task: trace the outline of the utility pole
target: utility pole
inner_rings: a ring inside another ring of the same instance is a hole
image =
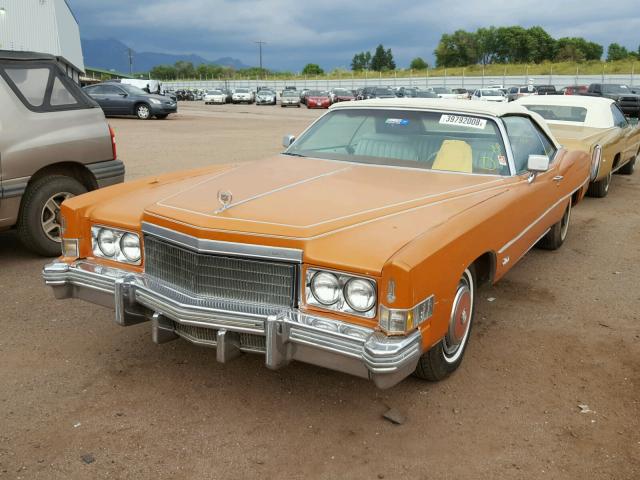
[[[255,44],[258,44],[259,48],[259,63],[260,73],[262,73],[263,66],[262,61],[262,46],[267,43],[264,41],[254,41]]]
[[[132,77],[133,63],[133,52],[131,48],[128,48],[127,51],[128,56],[129,60],[129,72]]]

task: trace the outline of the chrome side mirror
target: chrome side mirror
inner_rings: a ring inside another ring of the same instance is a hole
[[[527,168],[530,173],[528,180],[529,183],[533,182],[537,174],[540,173],[545,172],[549,170],[550,160],[548,156],[544,155],[532,155],[534,154],[528,156]]]
[[[283,137],[282,143],[283,147],[287,148],[293,144],[295,140],[296,137],[294,135],[288,134]]]
[[[531,172],[537,173],[546,172],[549,168],[550,160],[548,156],[544,155],[533,155],[533,154],[528,157],[527,169]]]

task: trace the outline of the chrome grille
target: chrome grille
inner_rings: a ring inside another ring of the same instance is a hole
[[[242,302],[290,307],[295,303],[296,267],[292,264],[200,253],[170,243],[147,234],[144,239],[145,261],[145,273],[171,286],[199,297],[225,299]]]

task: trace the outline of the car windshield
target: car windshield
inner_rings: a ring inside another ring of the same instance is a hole
[[[350,91],[343,89],[334,89],[333,92],[335,95],[346,96],[352,96],[352,94]]]
[[[378,96],[395,96],[394,92],[390,89],[388,88],[377,88],[374,90],[374,94]]]
[[[219,90],[209,90],[208,89],[207,94],[212,95],[222,95],[222,92]]]
[[[235,93],[249,93],[249,90],[245,88],[239,88],[235,90]]]
[[[631,92],[630,88],[626,85],[620,84],[603,84],[602,87],[602,91],[605,93],[611,94],[626,93],[631,93]]]
[[[124,84],[120,84],[120,87],[124,89],[128,94],[133,95],[148,95],[148,92],[145,91],[137,87],[129,85]]]
[[[537,104],[535,105],[525,105],[527,109],[539,114],[546,120],[551,121],[563,121],[584,123],[587,115],[587,109],[583,107],[563,105],[541,105]]]
[[[428,170],[449,171],[464,173],[508,175],[509,171],[503,141],[497,126],[493,120],[471,115],[410,110],[374,109],[355,108],[336,110],[326,114],[289,147],[285,154],[306,157],[371,164],[409,167]]]
[[[531,86],[524,86],[519,88],[519,93],[532,93],[536,92],[536,91],[535,87]]]
[[[434,90],[433,91],[438,94],[448,94],[452,92],[447,88],[443,87],[436,87],[432,89]]]
[[[272,91],[268,90],[262,90],[257,93],[260,95],[264,95],[268,96],[276,94]]]
[[[481,90],[481,95],[484,96],[502,96],[502,92],[499,90],[487,89],[485,90]]]
[[[324,92],[316,90],[311,90],[306,93],[306,95],[309,97],[317,97],[326,96],[326,92]]]
[[[294,90],[286,90],[282,92],[282,96],[293,97],[297,97],[300,95]]]

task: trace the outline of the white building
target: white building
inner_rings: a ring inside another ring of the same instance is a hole
[[[0,0],[0,50],[27,51],[45,53],[58,57],[62,66],[73,79],[77,81],[85,69],[83,60],[78,23],[69,5],[66,0]]]

